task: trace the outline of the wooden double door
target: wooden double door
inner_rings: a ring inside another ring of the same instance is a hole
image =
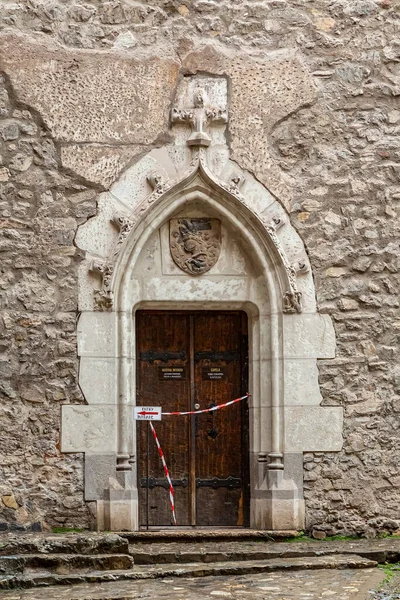
[[[136,320],[137,348],[137,404],[143,406],[161,406],[163,412],[193,411],[219,405],[244,395],[247,390],[247,315],[243,312],[216,312],[138,311]],[[248,406],[245,400],[222,409],[197,415],[187,416],[175,415],[163,416],[162,421],[153,423],[161,445],[174,487],[177,526],[222,526],[227,527],[248,526],[249,518],[248,443]],[[147,422],[138,421],[138,480],[140,526],[168,526],[173,524],[169,498],[169,492],[161,461]]]

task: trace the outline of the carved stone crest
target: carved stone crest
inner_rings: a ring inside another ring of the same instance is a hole
[[[219,257],[221,245],[221,224],[218,219],[210,218],[188,218],[171,219],[170,224],[170,248],[172,257],[175,263],[184,271],[192,275],[200,275],[210,270],[216,263]]]

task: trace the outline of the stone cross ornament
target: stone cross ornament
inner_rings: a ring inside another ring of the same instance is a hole
[[[209,101],[205,90],[201,88],[197,88],[194,92],[193,103],[193,107],[181,109],[177,108],[173,108],[171,114],[171,119],[172,123],[179,122],[189,123],[192,128],[192,132],[186,142],[188,146],[207,147],[211,144],[211,138],[204,130],[208,123],[213,122],[227,123],[228,118],[226,109],[218,107],[213,107],[209,105]]]

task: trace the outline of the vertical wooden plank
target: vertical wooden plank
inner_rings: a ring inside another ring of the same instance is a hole
[[[191,525],[196,526],[196,446],[195,441],[198,416],[193,415],[189,417],[190,427],[190,447],[189,451],[190,461],[190,511]],[[195,370],[194,353],[195,349],[194,340],[194,321],[195,317],[192,313],[189,317],[189,339],[190,355],[189,359],[190,367],[190,411],[195,410]]]
[[[137,344],[138,368],[137,404],[142,405],[151,405],[162,406],[164,411],[189,411],[189,338],[188,315],[179,313],[137,311]],[[190,525],[189,498],[189,483],[190,467],[188,455],[189,439],[188,417],[163,417],[161,422],[154,423],[172,478],[181,481],[186,481],[186,487],[175,486],[175,498],[177,518],[180,525]],[[138,480],[140,525],[146,525],[146,488],[141,485],[146,483],[146,465],[149,460],[149,477],[162,482],[166,482],[161,462],[153,440],[150,440],[150,452],[147,456],[146,439],[146,430],[149,425],[145,422],[138,422]],[[149,526],[164,526],[173,524],[167,487],[157,486],[149,490]],[[179,367],[184,369],[184,376],[177,380],[160,379],[160,367]],[[157,352],[174,353],[182,357],[165,360],[150,358]]]
[[[249,450],[244,445],[242,412],[244,407],[239,403],[225,409],[199,416],[198,431],[196,438],[196,477],[199,483],[196,492],[197,502],[197,526],[243,526],[245,522],[245,489],[248,475],[244,471],[243,454]],[[213,404],[222,404],[243,394],[242,368],[242,317],[240,313],[226,312],[224,313],[197,313],[195,320],[195,368],[196,394],[202,409]],[[213,369],[220,369],[221,377],[212,378]],[[235,481],[233,488],[226,487],[230,477]],[[215,477],[217,481],[215,489],[209,485]]]

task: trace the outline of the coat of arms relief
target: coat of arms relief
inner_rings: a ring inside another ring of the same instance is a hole
[[[170,248],[172,257],[177,266],[185,272],[192,275],[200,275],[210,270],[217,262],[220,254],[221,244],[221,223],[218,219],[212,218],[183,218],[170,220]]]

